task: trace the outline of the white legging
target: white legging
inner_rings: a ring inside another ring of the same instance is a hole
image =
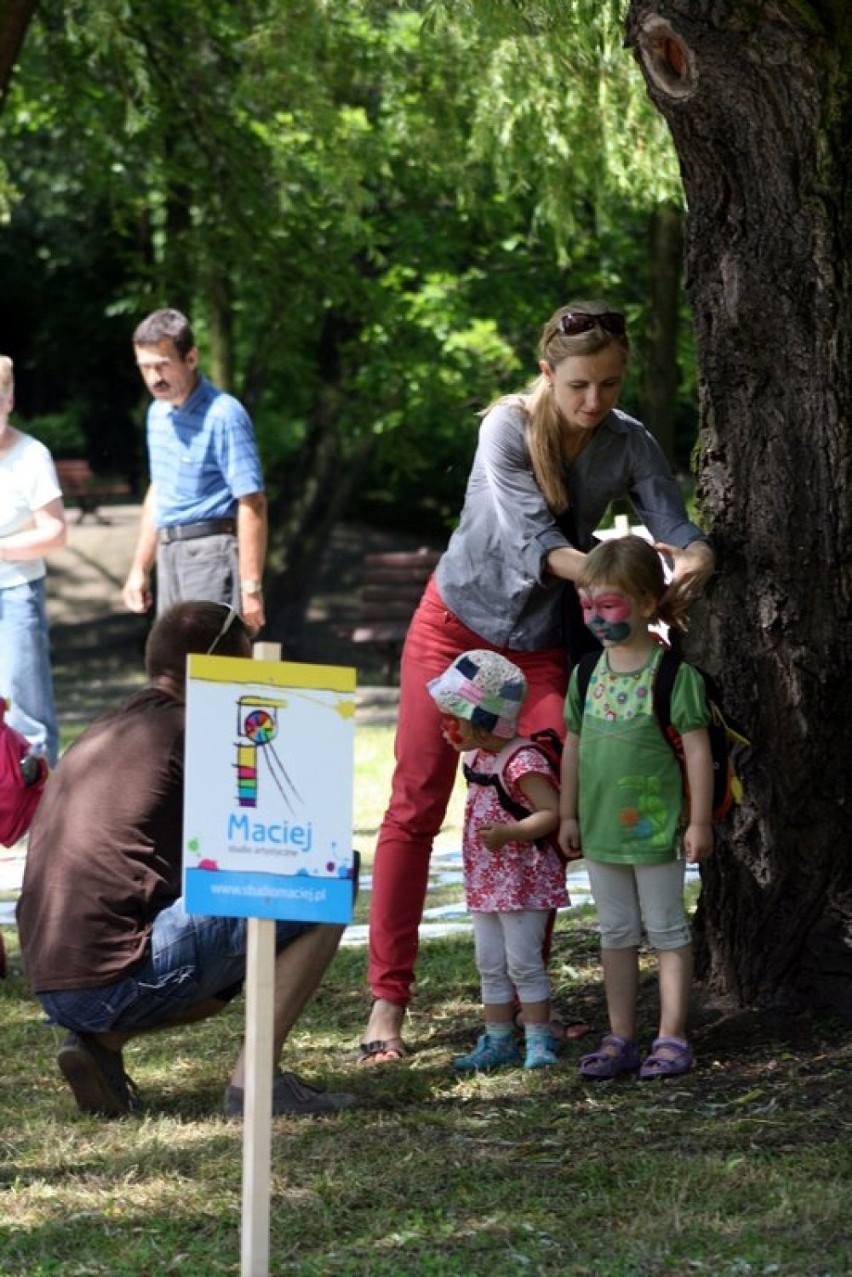
[[[549,977],[543,960],[543,944],[549,916],[549,910],[523,910],[507,912],[472,912],[476,961],[481,979],[481,996],[483,1004],[501,1005],[514,1002],[516,993],[521,1002],[539,1002],[549,999],[551,990]]]
[[[636,948],[641,942],[643,921],[650,945],[657,950],[679,949],[691,944],[691,935],[683,899],[685,864],[683,860],[651,865],[624,865],[587,860],[586,865],[591,889],[598,915],[602,949]]]

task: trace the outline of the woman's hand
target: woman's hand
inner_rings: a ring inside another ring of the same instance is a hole
[[[685,548],[681,548],[660,542],[655,543],[655,548],[672,562],[672,577],[662,601],[671,613],[678,616],[686,612],[691,604],[699,597],[715,569],[715,555],[707,541],[696,540]]]

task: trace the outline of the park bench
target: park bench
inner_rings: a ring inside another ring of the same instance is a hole
[[[425,587],[440,557],[440,552],[422,546],[418,550],[367,554],[363,562],[363,582],[356,625],[352,635],[353,642],[373,645],[385,653],[385,676],[388,684],[395,684],[401,651],[411,618]]]
[[[441,557],[441,552],[422,547],[416,550],[366,554],[362,566],[362,585],[354,629],[351,636],[353,642],[372,645],[385,653],[385,680],[389,686],[397,682],[399,660],[410,621],[428,580]],[[595,531],[600,539],[632,533],[651,539],[645,527],[630,524],[626,515],[617,515],[612,529]]]
[[[91,514],[96,521],[102,524],[108,524],[110,520],[101,515],[99,507],[105,500],[115,497],[127,497],[130,493],[130,486],[126,481],[112,477],[103,477],[94,474],[88,461],[84,459],[60,459],[55,462],[58,480],[67,505],[76,505],[79,511],[77,522],[82,523],[87,514]]]

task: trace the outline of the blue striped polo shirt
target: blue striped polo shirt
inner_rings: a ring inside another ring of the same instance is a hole
[[[214,386],[202,375],[195,390],[179,408],[165,401],[154,400],[150,405],[147,418],[147,437],[150,477],[155,486],[157,502],[155,521],[158,528],[235,516],[237,499],[263,490],[263,475],[251,418],[237,399]]]

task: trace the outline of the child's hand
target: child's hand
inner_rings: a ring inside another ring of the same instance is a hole
[[[512,841],[515,826],[511,824],[492,824],[481,827],[480,834],[483,845],[490,851],[494,852],[502,849],[508,842]]]
[[[567,855],[581,851],[581,844],[579,823],[576,818],[563,818],[560,822],[558,840],[563,852]]]
[[[684,853],[687,863],[696,863],[706,860],[713,853],[713,830],[712,823],[689,823],[684,836]]]

